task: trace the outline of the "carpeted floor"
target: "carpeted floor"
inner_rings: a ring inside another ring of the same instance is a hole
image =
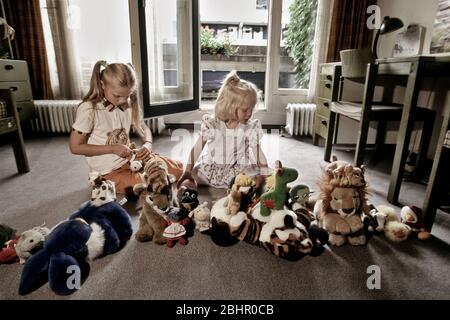
[[[391,243],[382,237],[373,237],[366,246],[327,247],[324,253],[317,257],[308,256],[297,262],[289,262],[271,255],[259,247],[244,243],[225,248],[216,246],[207,235],[195,233],[186,247],[177,245],[171,249],[151,243],[140,243],[133,239],[118,253],[93,261],[89,277],[79,291],[69,297],[59,297],[50,290],[47,284],[26,297],[19,296],[17,292],[22,268],[21,264],[0,265],[0,299],[245,299],[251,300],[266,299],[450,299],[450,279],[447,274],[450,257],[450,216],[439,210],[430,240],[424,242],[414,239],[398,244]],[[68,148],[68,136],[56,136],[26,140],[26,147],[32,172],[18,176],[12,150],[8,145],[0,146],[0,223],[9,225],[20,231],[45,223],[49,228],[67,217],[83,202],[88,200],[90,193],[87,184],[87,166],[83,158],[71,154]],[[300,174],[298,181],[308,184],[314,188],[321,171],[323,148],[313,146],[309,140],[301,141],[266,134],[262,144],[271,163],[278,158],[287,166],[297,167]],[[374,204],[387,204],[386,198],[392,154],[387,154],[384,162],[373,166],[369,165],[366,175],[370,184],[371,200]],[[172,140],[170,136],[155,138],[155,150],[183,161],[192,142],[175,134],[179,138]],[[425,186],[411,183],[403,183],[400,201],[412,205],[422,205]],[[371,265],[378,265],[381,271],[381,289],[369,290],[366,284],[369,275],[366,269]],[[224,194],[223,190],[201,189],[200,201],[217,199]],[[335,152],[341,160],[352,160],[352,152],[341,150]],[[138,217],[133,211],[133,206],[129,204],[130,214],[136,231]]]

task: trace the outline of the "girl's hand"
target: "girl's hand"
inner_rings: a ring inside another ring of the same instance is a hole
[[[152,158],[153,158],[153,153],[150,149],[150,148],[145,145],[144,145],[139,149],[137,150],[136,155],[136,159],[139,160],[146,162]]]
[[[112,146],[112,152],[120,157],[124,158],[128,158],[132,156],[133,152],[133,150],[128,147],[124,145],[118,144],[116,144]]]

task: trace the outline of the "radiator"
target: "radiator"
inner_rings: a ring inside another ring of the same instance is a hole
[[[36,118],[30,122],[33,132],[62,133],[70,133],[76,117],[76,109],[81,101],[79,100],[34,100]],[[158,118],[153,118],[145,119],[145,123],[149,127],[153,134],[160,134],[165,128],[164,122],[162,117]]]
[[[286,108],[286,123],[285,130],[289,135],[294,136],[305,136],[313,134],[314,126],[314,121],[316,109],[316,105],[314,104],[302,103],[304,104],[289,103]]]

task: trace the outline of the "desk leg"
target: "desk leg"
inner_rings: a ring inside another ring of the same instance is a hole
[[[434,221],[439,202],[444,196],[444,194],[447,190],[448,182],[450,178],[450,170],[447,169],[450,162],[450,149],[443,146],[445,136],[448,130],[450,130],[450,103],[448,103],[443,122],[438,142],[439,141],[435,155],[432,169],[424,200],[423,213],[424,221],[427,227],[430,232]]]
[[[16,161],[17,168],[20,174],[21,173],[26,173],[30,171],[24,142],[20,127],[19,126],[19,130],[15,132],[12,136],[12,146],[13,148]]]
[[[424,68],[424,62],[420,61],[412,63],[405,94],[403,109],[398,135],[397,142],[390,179],[390,183],[387,198],[389,202],[394,204],[398,203],[398,199],[405,166],[406,160],[413,124],[413,117],[414,109],[417,105],[417,102],[419,90],[418,90],[421,80]]]
[[[334,137],[336,118],[336,113],[331,111],[330,112],[330,113],[327,126],[328,126],[327,134],[326,138],[325,143],[324,162],[325,161],[329,162],[331,157],[332,148]]]

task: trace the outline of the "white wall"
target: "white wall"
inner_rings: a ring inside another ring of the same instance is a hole
[[[221,0],[199,0],[200,14],[200,21],[231,23],[232,22],[241,22],[260,24],[267,24],[268,20],[268,10],[260,9],[256,9],[256,0],[229,0],[225,1]]]

